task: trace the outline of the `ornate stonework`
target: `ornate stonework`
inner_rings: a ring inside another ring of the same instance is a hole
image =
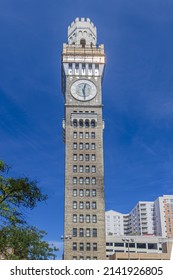
[[[106,259],[105,238],[105,220],[104,197],[104,173],[103,150],[103,136],[104,122],[102,116],[102,81],[105,63],[104,45],[96,46],[97,40],[96,28],[92,22],[88,19],[81,19],[77,18],[68,28],[68,44],[63,44],[62,61],[62,86],[65,103],[65,114],[63,122],[63,136],[65,144],[65,203],[64,226],[64,259],[68,260],[77,259]]]

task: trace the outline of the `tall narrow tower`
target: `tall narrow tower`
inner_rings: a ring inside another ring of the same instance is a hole
[[[105,63],[104,45],[96,45],[97,39],[96,28],[89,18],[77,18],[68,28],[68,44],[63,44],[62,63],[62,86],[65,102],[65,116],[63,122],[63,134],[65,145],[65,203],[64,226],[64,259],[68,260],[77,259],[92,259],[104,260],[106,257],[105,240],[105,220],[104,197],[104,175],[103,152],[103,136],[104,122],[102,118],[102,81]]]

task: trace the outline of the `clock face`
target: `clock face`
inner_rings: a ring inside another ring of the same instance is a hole
[[[74,98],[81,101],[88,101],[94,98],[95,97],[97,92],[95,84],[93,82],[86,80],[78,80],[74,82],[71,87],[71,93]]]

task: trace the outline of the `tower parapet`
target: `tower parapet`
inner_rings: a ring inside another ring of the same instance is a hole
[[[68,44],[71,45],[82,45],[82,47],[89,46],[95,46],[97,43],[97,30],[93,23],[89,18],[80,18],[82,19],[76,18],[71,24],[68,28]]]

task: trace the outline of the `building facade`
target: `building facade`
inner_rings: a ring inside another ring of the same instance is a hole
[[[155,223],[156,231],[157,235],[161,235],[161,236],[169,238],[173,238],[173,195],[165,195],[161,197],[158,197],[154,203],[155,207]]]
[[[106,211],[106,215],[105,219],[106,225],[106,236],[119,235],[124,235],[124,215],[121,213],[111,210],[110,211]]]
[[[65,111],[63,123],[63,136],[65,144],[65,203],[64,226],[64,259],[68,260],[77,259],[106,259],[105,222],[104,193],[104,174],[103,151],[103,135],[104,123],[102,115],[102,82],[105,64],[104,45],[97,45],[97,33],[96,28],[92,22],[88,19],[83,18],[81,19],[77,18],[68,28],[68,44],[63,44],[62,61],[62,89],[64,97],[65,106],[64,111]]]
[[[106,254],[108,259],[111,256],[115,253],[125,253],[130,254],[134,253],[151,254],[156,254],[165,252],[164,247],[168,240],[164,238],[156,236],[107,236],[106,239]]]
[[[139,236],[151,235],[160,236],[164,238],[173,238],[173,195],[163,195],[162,197],[158,197],[154,202],[142,201],[138,202],[134,208],[127,214],[123,214],[112,210],[106,212],[106,236],[115,235],[135,235]]]

